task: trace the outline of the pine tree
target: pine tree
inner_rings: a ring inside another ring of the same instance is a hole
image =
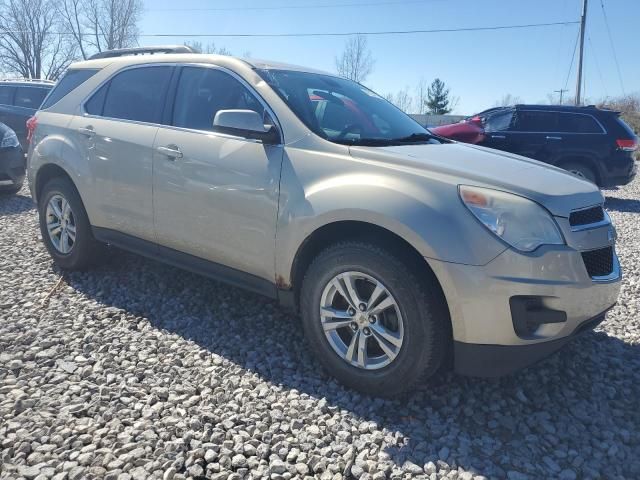
[[[427,93],[427,99],[426,103],[430,114],[444,115],[451,112],[449,95],[450,91],[446,87],[444,82],[438,78],[436,78],[429,87]]]

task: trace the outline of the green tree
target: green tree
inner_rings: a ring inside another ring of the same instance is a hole
[[[437,77],[428,88],[427,93],[427,99],[426,104],[430,114],[444,115],[452,111],[450,96],[450,91],[446,86],[444,82]]]

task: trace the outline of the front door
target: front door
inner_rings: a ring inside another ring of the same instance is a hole
[[[154,213],[157,236],[160,245],[274,282],[274,264],[275,230],[278,204],[279,182],[283,151],[282,145],[267,145],[252,139],[213,132],[213,120],[218,110],[249,109],[260,113],[267,122],[271,121],[261,100],[239,79],[221,68],[186,66],[181,69],[171,115],[164,118],[169,125],[159,128],[154,145]]]

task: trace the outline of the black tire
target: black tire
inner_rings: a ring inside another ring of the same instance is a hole
[[[300,304],[303,326],[310,348],[329,373],[346,386],[367,394],[386,397],[394,397],[412,388],[417,383],[428,378],[438,370],[443,362],[449,341],[449,319],[446,307],[435,278],[427,279],[413,271],[407,264],[385,249],[365,242],[351,241],[332,245],[317,256],[308,269],[303,280],[300,298]],[[372,277],[383,284],[395,299],[403,318],[404,338],[398,354],[387,366],[374,370],[368,370],[354,366],[338,355],[326,337],[321,322],[320,307],[323,292],[328,283],[337,275],[349,271],[361,272]]]
[[[80,196],[72,182],[64,177],[57,177],[48,181],[44,186],[39,196],[38,209],[41,234],[45,245],[55,263],[63,269],[72,271],[84,270],[95,263],[101,256],[103,245],[96,241],[93,236],[90,223],[87,214]],[[48,203],[54,195],[60,195],[69,203],[75,223],[76,231],[75,241],[69,253],[63,254],[54,246],[47,229],[46,211]]]
[[[13,195],[18,193],[21,189],[23,185],[23,182],[20,182],[20,184],[9,187],[4,187],[0,188],[0,195]]]
[[[562,164],[562,168],[570,172],[579,177],[589,181],[592,183],[597,184],[597,178],[596,174],[593,169],[589,166],[583,163],[575,162],[568,163]]]

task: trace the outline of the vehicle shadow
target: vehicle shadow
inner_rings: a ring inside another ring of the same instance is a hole
[[[107,263],[93,272],[66,274],[67,283],[79,292],[104,304],[147,319],[153,327],[174,333],[210,352],[221,356],[273,384],[326,400],[328,405],[375,424],[385,433],[385,441],[381,448],[398,467],[409,461],[421,467],[428,462],[445,462],[453,469],[459,467],[489,477],[506,478],[508,471],[518,471],[537,478],[557,477],[562,469],[571,468],[581,477],[607,477],[607,462],[627,461],[632,466],[637,458],[640,420],[640,345],[631,345],[601,332],[585,334],[545,361],[518,374],[498,379],[474,379],[444,373],[402,398],[391,400],[368,397],[342,387],[324,372],[308,352],[298,319],[273,301],[152,261],[113,249]],[[379,447],[359,443],[354,434],[353,446],[358,451]],[[635,462],[637,470],[631,476],[640,476],[640,466]]]
[[[624,198],[606,197],[605,206],[606,209],[609,210],[621,212],[640,213],[640,200],[636,199]]]
[[[29,195],[15,194],[7,194],[0,192],[0,216],[15,215],[33,210],[37,207]]]

